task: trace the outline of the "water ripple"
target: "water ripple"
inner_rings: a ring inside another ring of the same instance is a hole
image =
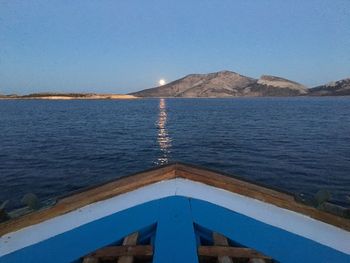
[[[34,192],[42,199],[53,197],[158,165],[162,165],[173,161],[182,161],[206,166],[244,177],[258,182],[292,192],[313,194],[324,187],[332,192],[334,202],[347,205],[345,196],[350,194],[350,98],[253,98],[251,99],[150,99],[130,101],[0,101],[0,200],[11,199],[11,207],[19,207],[21,197],[27,192]]]

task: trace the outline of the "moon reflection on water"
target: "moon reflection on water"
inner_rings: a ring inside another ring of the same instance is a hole
[[[169,157],[171,146],[171,139],[166,128],[167,119],[166,102],[164,98],[161,98],[159,102],[159,112],[157,124],[158,133],[157,140],[161,153],[156,162],[157,165],[164,165],[168,163],[169,161]]]

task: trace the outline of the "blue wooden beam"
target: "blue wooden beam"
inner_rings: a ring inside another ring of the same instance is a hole
[[[337,262],[338,263],[350,263],[350,256],[341,252],[306,238],[297,235],[284,230],[264,223],[243,215],[207,202],[194,199],[191,199],[192,216],[195,223],[213,231],[221,233],[228,238],[245,246],[252,248],[269,256],[282,263],[308,262],[323,263]]]
[[[197,263],[198,261],[196,240],[189,199],[184,197],[169,197],[171,198],[166,198],[160,201],[159,206],[159,214],[156,233],[153,263],[178,263],[182,262],[191,263]]]
[[[74,229],[48,239],[36,244],[11,253],[0,258],[0,263],[19,262],[28,262],[45,263],[50,262],[55,263],[68,262],[72,262],[87,254],[121,239],[130,234],[151,225],[155,224],[157,220],[158,208],[158,200],[139,205],[134,207],[86,224]]]

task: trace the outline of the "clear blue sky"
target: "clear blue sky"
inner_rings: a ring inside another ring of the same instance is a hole
[[[206,73],[226,69],[253,77],[268,74],[284,77],[312,86],[350,76],[350,0],[240,0],[168,0],[111,0],[50,0],[34,1],[0,0],[0,93],[25,93],[46,91],[99,92],[125,93],[155,86],[160,77],[170,81],[191,73]]]

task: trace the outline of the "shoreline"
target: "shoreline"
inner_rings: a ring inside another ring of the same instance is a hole
[[[53,96],[32,96],[28,95],[18,96],[0,96],[0,100],[124,100],[147,99],[162,99],[160,98],[167,99],[235,99],[264,98],[324,98],[335,97],[339,98],[340,97],[345,98],[350,97],[349,95],[338,95],[310,96],[305,95],[301,96],[247,96],[225,97],[160,97],[140,97],[129,95],[103,94],[105,95],[93,95],[71,96],[61,95]]]
[[[0,97],[0,100],[122,100],[136,99],[140,98],[132,95],[112,94],[88,94],[60,95],[56,94],[58,95],[34,95],[12,96],[4,96]]]

